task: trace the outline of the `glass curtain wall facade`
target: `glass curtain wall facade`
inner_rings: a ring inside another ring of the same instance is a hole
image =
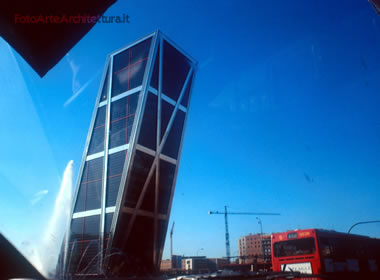
[[[89,275],[93,274],[120,275],[137,275],[155,272],[159,269],[168,223],[178,169],[192,86],[196,68],[196,62],[181,50],[161,32],[158,31],[108,56],[103,77],[89,131],[80,169],[73,205],[70,227],[67,233],[68,237],[64,247],[64,270],[66,275]]]

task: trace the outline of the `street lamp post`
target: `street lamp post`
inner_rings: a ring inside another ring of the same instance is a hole
[[[348,233],[350,233],[352,229],[356,226],[360,224],[376,223],[380,223],[380,220],[376,220],[374,221],[368,221],[358,222],[352,225],[348,231]]]
[[[260,218],[258,217],[255,218],[258,220],[258,224],[260,224],[261,232],[261,237],[263,235],[262,226],[262,222]]]
[[[255,218],[258,220],[258,224],[260,224],[260,229],[261,231],[260,238],[262,250],[263,260],[264,263],[265,261],[265,253],[263,241],[263,237],[262,222],[260,218],[258,217]]]

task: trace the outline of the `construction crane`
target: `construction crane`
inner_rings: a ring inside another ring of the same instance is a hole
[[[254,212],[228,212],[227,210],[227,206],[225,206],[225,210],[224,212],[214,211],[209,211],[208,213],[209,215],[216,214],[224,215],[225,221],[225,235],[226,255],[227,259],[229,262],[231,257],[230,254],[230,243],[229,239],[228,220],[228,215],[254,215],[258,216],[263,215],[281,215],[278,213],[274,213]]]
[[[173,258],[173,246],[172,241],[173,237],[174,227],[175,222],[173,221],[172,227],[170,233],[170,250],[171,262]]]

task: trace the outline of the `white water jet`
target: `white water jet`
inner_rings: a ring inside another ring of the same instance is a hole
[[[36,253],[31,259],[32,264],[45,276],[48,277],[55,275],[59,255],[61,252],[63,241],[70,219],[70,214],[72,198],[73,180],[73,161],[71,160],[65,169],[59,193],[56,199],[52,215],[43,234]]]

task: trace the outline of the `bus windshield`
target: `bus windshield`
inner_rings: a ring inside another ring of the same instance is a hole
[[[304,238],[302,239],[298,239],[279,242],[275,243],[274,246],[274,256],[277,257],[297,256],[299,255],[314,254],[315,252],[315,245],[314,238]]]

